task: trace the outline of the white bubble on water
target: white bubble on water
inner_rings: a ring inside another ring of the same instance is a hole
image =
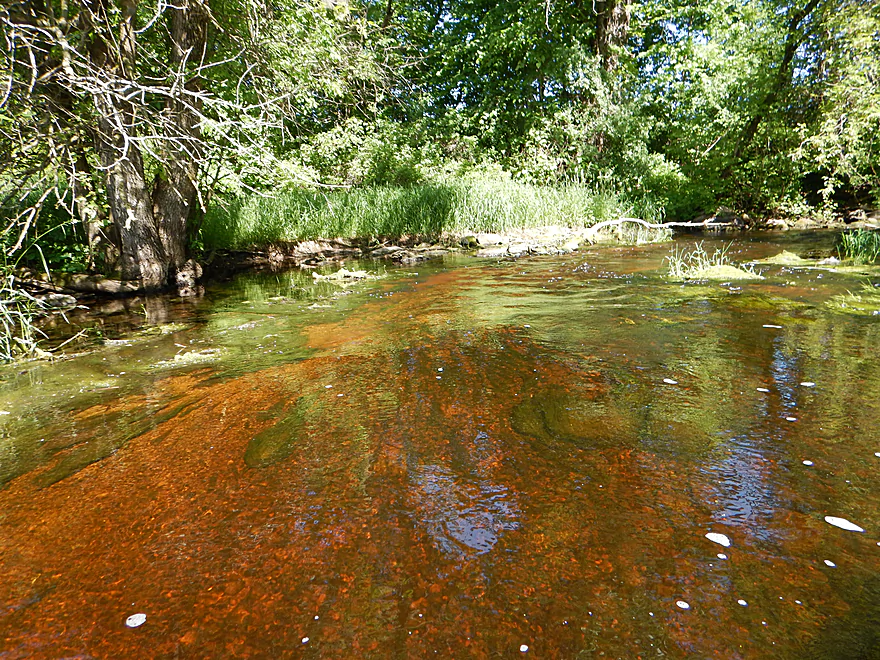
[[[126,618],[125,625],[130,628],[136,628],[144,624],[146,620],[146,614],[142,613],[136,613]]]
[[[825,516],[824,520],[829,524],[848,531],[863,533],[866,530],[844,518],[832,516]]]
[[[710,532],[704,535],[706,538],[713,542],[721,545],[724,547],[730,547],[731,543],[730,539],[726,535],[719,533]]]

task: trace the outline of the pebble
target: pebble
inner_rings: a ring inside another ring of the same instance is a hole
[[[325,389],[331,389],[334,387],[331,385],[325,385]]]
[[[10,415],[11,413],[10,411],[2,410],[0,410],[0,415]]]
[[[677,600],[679,601],[676,601],[676,605],[680,608],[684,610],[686,610],[690,609],[690,605],[685,601],[681,600]]]
[[[759,388],[756,388],[758,392],[767,393],[768,393],[771,391],[767,388],[761,387],[757,387]]]
[[[746,606],[748,605],[747,601],[746,601],[742,599],[738,599],[737,602],[738,604],[742,606]]]
[[[764,323],[763,328],[782,329],[782,326],[778,325],[770,324],[765,324]]]
[[[305,644],[309,642],[310,638],[308,637],[303,637],[302,639],[302,643]]]
[[[669,378],[665,378],[664,377],[663,382],[667,384],[674,385],[678,384],[679,383],[675,380]]]
[[[807,466],[811,466],[814,465],[813,461],[809,460],[803,460],[802,463]]]
[[[717,556],[720,559],[724,560],[728,559],[727,555],[722,553],[718,553]]]
[[[529,646],[525,644],[522,644],[519,649],[521,651],[520,652],[524,653],[528,652],[529,648]]]
[[[875,454],[874,455],[879,458],[880,458],[880,452],[875,452]]]
[[[126,618],[125,625],[130,628],[136,628],[144,624],[146,620],[146,614],[142,613],[136,613]]]
[[[794,422],[798,420],[796,419],[798,418],[789,416],[789,417],[784,418],[787,420],[785,421]]]
[[[824,520],[829,524],[848,531],[860,532],[861,533],[865,531],[863,528],[843,518],[832,516],[825,516]]]
[[[804,381],[806,382],[801,382],[800,385],[804,387],[815,387],[815,383],[810,381]]]
[[[731,543],[730,539],[726,535],[718,533],[708,532],[710,533],[705,534],[706,538],[713,542],[721,545],[725,547],[730,547]]]
[[[836,565],[835,563],[831,561],[826,559],[824,562],[828,567],[836,567]]]

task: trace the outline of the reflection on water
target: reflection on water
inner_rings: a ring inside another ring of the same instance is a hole
[[[55,365],[6,372],[0,391],[0,545],[0,658],[307,657],[510,657],[527,650],[538,657],[715,657],[732,658],[877,657],[880,610],[880,478],[878,319],[840,314],[825,304],[859,282],[835,273],[771,267],[762,282],[680,285],[662,278],[666,245],[501,263],[462,261],[385,273],[383,278],[345,289],[313,284],[309,273],[242,278],[191,303],[155,300],[128,332],[118,309],[107,313],[118,330],[101,349]],[[747,239],[731,248],[737,258],[762,258],[800,245]],[[824,516],[844,517],[867,531],[854,533],[827,524]],[[144,612],[145,625],[127,629],[125,619]],[[727,535],[730,548],[713,543],[706,532]]]

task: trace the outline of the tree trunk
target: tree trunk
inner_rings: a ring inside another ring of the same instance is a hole
[[[177,99],[166,102],[166,109],[174,134],[165,151],[165,169],[156,179],[153,194],[153,209],[169,268],[172,273],[180,269],[187,260],[186,250],[188,223],[198,211],[197,182],[201,157],[199,145],[201,137],[195,112]],[[188,0],[171,10],[171,70],[184,72],[187,64],[197,64],[202,60],[207,39],[207,28],[210,18],[209,11],[203,0]],[[188,91],[198,91],[200,83],[197,75],[184,83]]]
[[[112,220],[118,231],[120,244],[120,263],[122,279],[136,281],[144,290],[159,289],[167,285],[168,278],[167,259],[158,236],[149,189],[144,177],[142,156],[136,146],[129,145],[127,154],[122,156],[119,136],[113,136],[113,127],[104,117],[99,123],[101,136],[96,146],[106,171],[106,194]]]
[[[601,58],[603,68],[610,73],[618,67],[618,50],[625,46],[628,39],[631,0],[597,0],[594,5],[596,13],[595,51]]]
[[[145,179],[142,155],[137,144],[131,140],[135,133],[135,111],[131,104],[99,91],[94,94],[93,101],[99,117],[95,138],[96,148],[105,171],[107,200],[112,220],[119,234],[120,263],[122,279],[134,281],[143,290],[160,289],[167,285],[168,277],[168,266],[153,213],[150,191]],[[111,71],[116,76],[131,77],[136,63],[136,0],[121,0],[121,13],[118,42],[113,46],[108,43],[109,25],[100,31],[97,27],[89,50],[95,66]],[[97,5],[97,16],[108,16],[106,0]]]

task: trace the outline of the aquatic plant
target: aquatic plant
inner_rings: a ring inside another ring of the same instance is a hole
[[[850,291],[844,294],[839,294],[834,296],[827,302],[827,306],[833,311],[860,316],[876,316],[880,315],[880,290],[868,283],[863,283],[861,289],[858,293]]]
[[[877,262],[880,257],[880,233],[871,230],[859,229],[853,232],[844,232],[840,237],[837,248],[838,255],[842,259],[850,260],[857,264],[868,264]]]
[[[709,279],[761,279],[751,266],[744,268],[735,266],[728,257],[728,252],[732,244],[717,248],[710,256],[706,251],[701,242],[690,251],[674,246],[672,254],[664,258],[668,263],[668,273],[671,278],[682,280]]]
[[[44,303],[17,285],[11,269],[7,269],[0,274],[0,360],[8,362],[21,357],[30,357],[44,353],[38,346],[40,338],[46,336],[35,326],[35,320],[41,308],[46,307]]]

